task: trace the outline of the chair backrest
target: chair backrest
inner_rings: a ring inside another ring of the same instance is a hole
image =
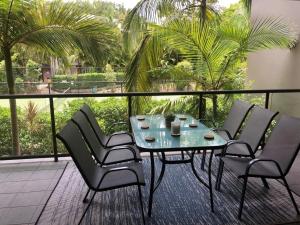
[[[88,186],[91,187],[95,184],[95,180],[94,180],[96,176],[98,167],[92,157],[80,132],[78,128],[73,122],[69,121],[65,127],[56,135],[64,144],[66,148],[70,154],[73,160],[80,172],[83,178]]]
[[[247,142],[251,147],[254,153],[256,152],[258,148],[260,143],[264,137],[265,134],[272,121],[277,114],[279,113],[277,112],[273,112],[267,109],[257,106],[255,106],[246,122],[246,124],[241,133],[239,137],[239,140]]]
[[[250,104],[250,103],[239,100],[238,100],[234,102],[234,103],[224,122],[223,128],[227,130],[230,134],[232,138],[235,138],[245,119],[250,110],[254,107],[254,104]]]
[[[90,107],[86,104],[84,104],[80,109],[80,111],[84,113],[84,114],[88,120],[98,139],[102,146],[105,146],[106,143],[105,134],[100,127],[93,112]]]
[[[283,115],[278,122],[267,141],[262,153],[259,158],[266,158],[274,160],[278,162],[285,176],[291,167],[299,151],[300,143],[300,119]]]
[[[75,123],[81,132],[89,148],[96,159],[100,164],[102,163],[101,160],[104,153],[103,150],[104,150],[97,137],[88,120],[82,111],[77,111],[73,116],[71,120]]]

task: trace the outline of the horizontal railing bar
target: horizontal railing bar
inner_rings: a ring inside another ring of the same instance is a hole
[[[91,97],[116,97],[139,96],[163,96],[186,95],[197,95],[201,94],[205,95],[214,94],[248,94],[281,93],[295,93],[299,92],[300,94],[300,89],[261,89],[257,90],[221,90],[199,91],[193,91],[185,92],[187,91],[165,92],[136,92],[114,93],[79,93],[57,94],[13,94],[15,95],[4,94],[0,95],[0,99],[7,99],[38,98],[68,98]]]
[[[18,156],[14,156],[0,157],[0,160],[11,160],[24,159],[28,159],[45,158],[52,158],[56,155],[52,154],[48,154],[46,155],[30,155]],[[58,154],[57,157],[68,157],[71,155],[67,154]]]

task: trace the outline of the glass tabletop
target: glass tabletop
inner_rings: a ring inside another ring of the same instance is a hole
[[[141,150],[148,151],[165,151],[201,149],[219,149],[225,146],[227,142],[223,138],[192,117],[188,115],[177,114],[175,120],[180,121],[180,136],[171,136],[171,128],[166,128],[165,123],[165,119],[163,115],[144,115],[134,116],[130,118],[133,133],[135,138],[136,144]],[[214,138],[212,139],[206,139],[205,136],[207,134],[212,134]],[[146,141],[145,139],[152,136],[155,140],[151,141]],[[190,127],[190,124],[196,124],[198,127]],[[144,129],[141,127],[148,127],[150,128]]]

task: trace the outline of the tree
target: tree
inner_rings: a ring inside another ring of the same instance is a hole
[[[164,22],[160,24],[148,24],[148,30],[147,34],[142,40],[140,46],[133,57],[126,74],[127,84],[127,88],[131,91],[149,91],[151,88],[151,81],[149,78],[149,71],[161,67],[161,60],[166,50],[173,49],[179,53],[183,59],[187,60],[192,63],[198,90],[218,90],[226,88],[229,89],[239,77],[239,63],[245,60],[248,53],[264,49],[268,49],[276,47],[285,48],[293,45],[295,41],[295,36],[290,31],[287,25],[278,19],[265,18],[250,22],[248,16],[239,17],[239,21],[233,18],[230,22],[226,21],[222,24],[222,18],[215,17],[199,23],[199,17],[195,17],[193,14],[185,16],[166,18]],[[169,103],[169,106],[184,101],[181,99]],[[185,101],[196,101],[192,98],[185,98]],[[216,96],[213,100],[216,112]]]
[[[210,19],[218,14],[214,6],[217,0],[141,0],[127,15],[123,24],[123,34],[124,44],[126,49],[133,54],[138,47],[144,37],[146,30],[147,32],[149,24],[159,24],[169,18],[193,15],[198,17],[203,21]]]
[[[84,8],[77,7],[75,3],[69,3],[59,0],[49,2],[42,0],[6,0],[0,2],[0,47],[5,63],[5,68],[9,94],[15,94],[15,79],[12,68],[12,47],[19,45],[26,45],[37,48],[47,50],[50,54],[58,56],[64,55],[74,48],[80,49],[85,56],[96,62],[109,55],[115,45],[115,34],[113,29],[99,18],[89,14]],[[10,105],[12,132],[12,142],[14,154],[21,155],[18,136],[18,126],[16,100],[10,98]]]

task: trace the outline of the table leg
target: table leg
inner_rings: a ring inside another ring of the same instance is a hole
[[[161,171],[155,186],[153,192],[154,193],[160,184],[162,180],[165,170],[166,165],[165,164],[164,159],[165,161],[165,154],[166,153],[162,152],[162,159],[161,163],[162,163]]]
[[[205,187],[209,188],[209,185],[202,180],[198,174],[195,168],[194,163],[194,159],[195,151],[193,151],[191,155],[191,164],[192,170],[194,174],[200,183],[202,183]]]
[[[153,198],[154,187],[155,177],[155,171],[154,156],[153,152],[150,152],[150,156],[151,170],[150,187],[149,199],[148,206],[148,216],[151,217],[152,206]]]
[[[208,184],[203,181],[198,174],[194,166],[194,156],[195,152],[193,152],[192,155],[191,160],[191,164],[192,170],[194,174],[197,178],[199,182],[203,184],[203,185],[209,189],[210,194],[211,210],[213,213],[214,211],[213,194],[212,189],[211,172],[211,167],[213,154],[210,154],[209,162],[208,167],[208,178],[209,182]]]
[[[211,211],[214,212],[214,208],[213,195],[212,187],[211,174],[211,167],[213,155],[212,151],[210,154],[208,169],[208,173],[209,185],[210,196],[211,206]]]
[[[204,170],[205,170],[205,166],[206,154],[206,150],[203,150],[202,154],[201,165],[201,169]]]

